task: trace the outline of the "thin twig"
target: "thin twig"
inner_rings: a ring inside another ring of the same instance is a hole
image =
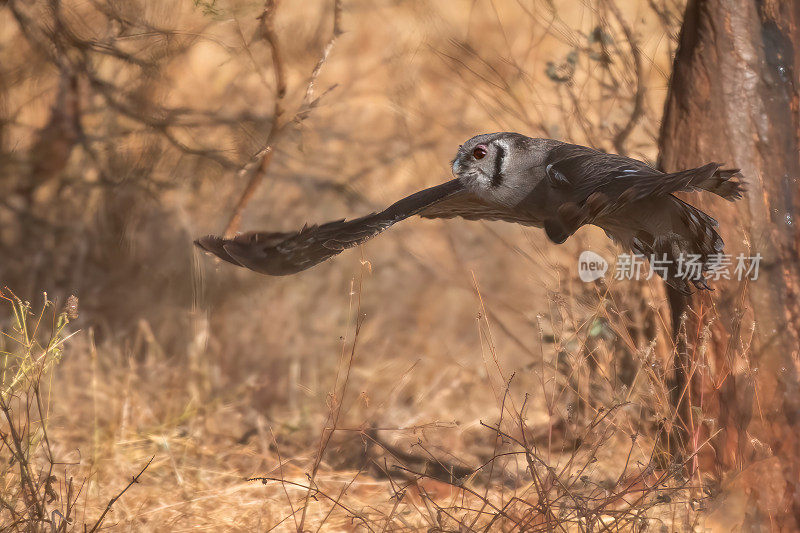
[[[271,481],[282,483],[300,488],[321,496],[328,500],[336,506],[341,508],[354,517],[362,521],[365,526],[371,531],[374,531],[368,520],[359,513],[343,504],[337,499],[332,497],[319,489],[311,486],[311,484],[307,485],[278,478],[263,476],[261,477],[248,478],[248,481],[259,481],[265,485]],[[304,530],[298,527],[298,531],[302,531]]]
[[[155,454],[147,463],[138,474],[134,476],[124,489],[121,490],[117,495],[110,499],[105,509],[94,525],[89,531],[89,533],[94,533],[101,525],[105,517],[119,498],[121,498],[130,487],[135,484],[138,483],[140,478],[155,458]]]
[[[341,0],[334,0],[333,30],[331,38],[325,46],[322,53],[311,74],[306,90],[304,101],[304,105],[311,106],[314,99],[314,89],[315,83],[320,74],[323,67],[327,60],[329,55],[342,31],[341,26],[342,4]]]
[[[360,331],[363,324],[363,318],[361,312],[361,298],[363,275],[359,279],[358,289],[353,288],[354,282],[351,282],[351,294],[356,296],[355,323],[354,335],[338,400],[335,396],[339,378],[339,369],[337,369],[336,380],[334,384],[334,396],[332,400],[333,404],[329,413],[323,430],[315,459],[309,479],[309,487],[306,496],[298,530],[303,531],[312,488],[315,484],[315,480],[325,451],[334,433],[337,429],[345,396],[348,388],[352,367],[356,354]],[[343,340],[342,348],[344,353],[345,344]],[[351,297],[351,310],[352,308],[352,296]]]
[[[614,147],[617,152],[622,155],[626,154],[625,143],[644,114],[644,100],[646,89],[644,82],[644,75],[641,54],[634,34],[614,0],[607,0],[606,4],[617,20],[629,44],[634,65],[636,81],[636,89],[634,97],[634,104],[633,109],[629,118],[625,125],[615,134],[613,141]]]

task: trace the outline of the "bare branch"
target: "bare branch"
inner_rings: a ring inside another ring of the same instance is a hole
[[[334,19],[332,36],[324,48],[321,56],[312,72],[306,90],[304,101],[304,105],[308,106],[312,105],[315,83],[326,61],[338,38],[342,34],[341,25],[341,20],[342,4],[341,0],[334,0]]]
[[[614,0],[607,0],[606,4],[617,20],[631,48],[631,55],[634,64],[636,89],[634,96],[634,105],[630,117],[626,123],[615,135],[613,141],[614,147],[618,154],[625,155],[627,152],[625,145],[627,140],[644,114],[644,101],[646,89],[644,82],[644,77],[641,53],[637,44],[636,38],[631,28],[628,24]]]
[[[249,173],[250,177],[246,186],[234,208],[224,231],[225,236],[233,237],[239,230],[243,213],[263,181],[274,153],[276,143],[286,124],[290,122],[299,122],[306,118],[311,110],[317,105],[319,98],[314,99],[314,85],[341,31],[341,0],[334,0],[334,18],[332,34],[311,74],[302,103],[296,111],[291,121],[282,124],[280,118],[283,114],[282,103],[286,93],[285,68],[280,52],[277,36],[274,29],[274,17],[277,6],[275,0],[267,0],[264,10],[259,17],[260,25],[259,30],[263,39],[267,41],[271,48],[276,84],[276,93],[272,124],[265,145],[237,175],[242,178]]]

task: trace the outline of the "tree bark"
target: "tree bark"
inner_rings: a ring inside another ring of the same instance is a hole
[[[696,430],[712,436],[713,452],[708,465],[721,477],[724,472],[738,472],[779,458],[784,487],[758,487],[748,494],[756,511],[748,519],[781,516],[780,525],[794,530],[800,526],[800,365],[798,328],[800,324],[800,222],[797,218],[800,194],[800,0],[688,0],[663,121],[660,142],[660,166],[669,172],[713,161],[741,169],[748,189],[744,199],[731,205],[717,198],[688,199],[718,218],[728,254],[761,255],[758,279],[747,283],[736,280],[714,283],[717,291],[688,299],[670,298],[674,318],[687,306],[687,335],[683,363],[693,370],[690,417]],[[754,325],[751,344],[749,333]]]

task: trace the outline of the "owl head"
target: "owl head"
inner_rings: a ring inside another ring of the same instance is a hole
[[[511,206],[515,205],[527,195],[535,184],[529,171],[534,166],[541,162],[536,146],[531,144],[535,140],[517,133],[501,132],[475,136],[461,145],[452,163],[452,173],[469,190],[485,200]]]

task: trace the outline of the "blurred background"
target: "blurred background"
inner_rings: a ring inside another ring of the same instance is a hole
[[[543,231],[503,223],[409,219],[375,240],[293,277],[266,277],[217,261],[193,248],[193,238],[226,230],[234,213],[242,214],[238,229],[294,230],[303,225],[377,211],[405,195],[450,179],[449,163],[460,143],[479,133],[506,131],[562,139],[656,163],[658,132],[685,2],[679,0],[361,1],[226,1],[0,0],[0,282],[35,314],[46,306],[40,328],[48,332],[71,294],[79,298],[59,364],[41,383],[58,497],[47,504],[65,516],[77,494],[69,528],[93,524],[111,499],[154,456],[139,482],[115,502],[103,525],[139,530],[226,529],[401,529],[497,527],[526,529],[515,519],[540,512],[504,506],[532,490],[557,492],[559,518],[568,529],[592,524],[684,530],[696,524],[703,494],[672,474],[644,483],[663,420],[670,416],[663,378],[672,352],[666,296],[658,280],[582,283],[576,274],[578,253],[590,249],[612,261],[619,252],[597,228],[583,228],[563,246],[549,244]],[[14,493],[9,482],[9,507],[7,517],[24,516],[24,488]],[[467,476],[472,492],[459,490],[453,478]],[[0,317],[9,329],[15,319],[10,306]],[[296,484],[247,482],[260,476]],[[639,493],[621,498],[620,484]],[[534,449],[543,463],[527,464]],[[249,182],[254,195],[240,202]]]

